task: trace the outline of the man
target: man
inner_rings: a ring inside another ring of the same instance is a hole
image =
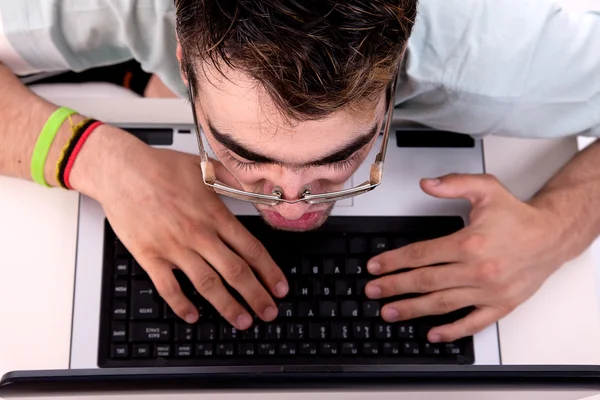
[[[73,188],[101,203],[117,235],[149,274],[160,293],[178,316],[193,324],[198,312],[182,293],[171,270],[181,268],[201,294],[235,327],[247,330],[253,319],[225,288],[224,281],[241,294],[258,317],[269,322],[277,317],[275,298],[287,295],[287,280],[260,243],[237,222],[207,183],[217,181],[262,197],[257,206],[267,223],[285,230],[311,230],[324,222],[333,204],[296,201],[339,190],[369,152],[390,103],[400,117],[437,128],[479,136],[489,134],[525,137],[600,136],[600,15],[568,12],[549,1],[489,0],[310,0],[161,0],[0,0],[0,87],[0,174],[30,180],[29,160],[41,127],[58,105],[50,104],[25,89],[14,75],[61,69],[81,70],[134,58],[182,96],[191,95],[194,113],[218,159],[201,165],[198,157],[151,148],[116,127],[102,126],[87,140],[70,175]],[[387,322],[443,313],[474,305],[473,313],[451,325],[435,327],[427,334],[431,342],[450,341],[475,333],[499,319],[530,297],[556,269],[585,250],[600,233],[600,142],[573,158],[534,198],[522,203],[491,176],[453,175],[422,180],[422,189],[432,197],[469,199],[473,207],[469,226],[453,235],[387,252],[369,261],[368,268],[375,278],[365,287],[368,297],[386,299],[403,293],[424,293],[422,297],[385,304],[380,313]],[[46,180],[55,187],[54,164],[71,131],[66,123],[53,143],[46,165]],[[387,274],[405,268],[415,268],[406,274]]]

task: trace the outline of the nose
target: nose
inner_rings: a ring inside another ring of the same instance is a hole
[[[301,198],[304,192],[308,190],[310,186],[300,174],[295,174],[288,172],[284,172],[274,179],[269,179],[263,188],[264,192],[269,194],[276,193],[281,194],[281,198],[287,200],[296,200]],[[290,220],[294,220],[298,219],[310,209],[310,205],[304,202],[300,202],[293,204],[281,203],[274,208],[283,218]]]

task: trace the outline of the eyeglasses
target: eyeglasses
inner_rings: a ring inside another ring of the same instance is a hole
[[[215,173],[215,169],[204,148],[194,102],[195,97],[193,85],[189,85],[188,93],[193,115],[201,161],[201,167],[204,184],[218,194],[224,195],[239,200],[259,204],[273,206],[283,203],[294,204],[303,202],[313,205],[334,202],[361,195],[370,192],[381,184],[383,175],[383,170],[392,118],[394,105],[394,95],[396,90],[397,78],[397,73],[389,89],[388,103],[383,133],[383,137],[380,150],[370,168],[370,175],[368,180],[353,188],[319,194],[311,194],[309,190],[305,190],[298,200],[289,200],[283,199],[283,193],[276,188],[271,195],[251,192],[237,189],[229,186],[218,180]]]

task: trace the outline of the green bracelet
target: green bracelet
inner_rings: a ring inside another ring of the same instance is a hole
[[[34,181],[43,186],[49,187],[45,179],[45,164],[52,144],[57,134],[65,120],[77,112],[65,107],[61,107],[54,112],[49,118],[43,128],[39,136],[33,152],[31,163],[31,174]]]

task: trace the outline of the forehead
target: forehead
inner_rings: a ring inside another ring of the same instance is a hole
[[[249,149],[256,150],[266,155],[280,154],[291,162],[301,163],[307,159],[312,159],[321,154],[326,154],[337,146],[365,133],[382,117],[385,106],[383,94],[382,100],[360,110],[352,109],[338,111],[318,120],[296,121],[285,117],[270,98],[260,84],[242,72],[234,70],[225,70],[224,74],[209,69],[200,77],[197,99],[198,110],[208,122],[220,131],[229,135]],[[309,154],[294,152],[289,148],[310,150]]]

